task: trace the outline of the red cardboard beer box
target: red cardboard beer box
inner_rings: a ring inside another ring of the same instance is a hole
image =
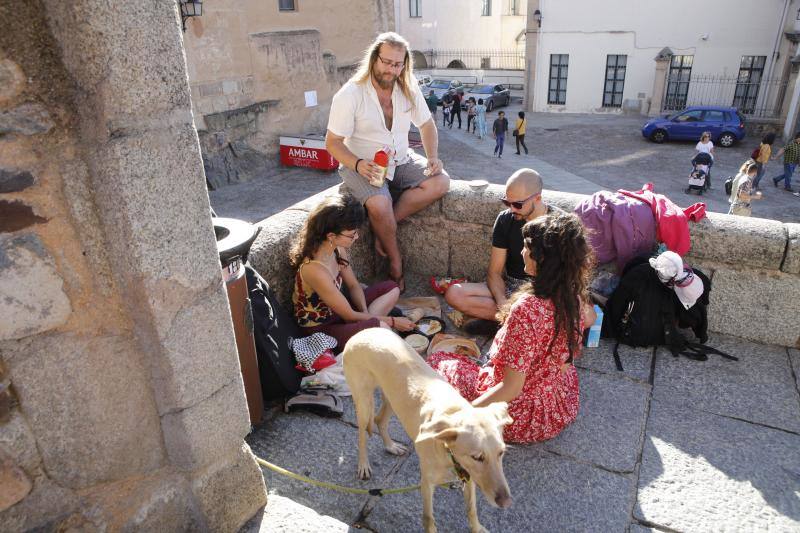
[[[338,167],[338,161],[331,156],[325,148],[325,143],[324,136],[319,134],[308,134],[302,137],[296,136],[280,136],[280,158],[281,164],[285,166],[306,167],[329,171],[334,170]]]

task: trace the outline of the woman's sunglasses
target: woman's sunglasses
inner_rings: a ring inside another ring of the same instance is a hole
[[[522,209],[523,205],[528,201],[538,195],[540,193],[536,193],[523,200],[517,201],[509,201],[506,197],[501,198],[501,202],[507,207],[511,207],[515,209]]]

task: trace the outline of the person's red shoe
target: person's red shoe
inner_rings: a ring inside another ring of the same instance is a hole
[[[459,283],[463,283],[467,281],[467,278],[449,278],[445,277],[436,279],[433,275],[430,279],[430,284],[432,288],[435,292],[439,294],[444,295],[447,290],[451,285]]]

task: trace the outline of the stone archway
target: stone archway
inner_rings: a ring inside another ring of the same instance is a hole
[[[447,66],[448,69],[466,69],[466,67],[464,63],[460,60],[455,59],[457,60],[452,60]]]
[[[426,58],[424,54],[416,49],[411,52],[412,62],[415,69],[423,69],[428,68],[428,63]]]

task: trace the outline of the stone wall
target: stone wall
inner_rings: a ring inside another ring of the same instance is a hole
[[[711,330],[765,343],[800,347],[800,316],[797,312],[797,302],[800,298],[800,224],[787,224],[770,220],[709,213],[702,222],[690,225],[692,248],[686,260],[709,274],[713,281],[709,323]],[[493,184],[483,191],[473,191],[462,181],[453,181],[449,193],[442,199],[399,225],[398,234],[406,271],[406,280],[411,292],[428,293],[427,281],[430,276],[466,276],[472,280],[484,280],[491,246],[491,229],[501,205],[504,187]],[[264,229],[254,244],[250,256],[250,261],[278,291],[285,303],[290,299],[293,280],[287,254],[289,244],[307,217],[309,211],[323,195],[335,192],[333,188],[260,222]],[[353,254],[354,264],[360,279],[364,280],[380,274],[384,265],[374,260],[371,231],[363,231]],[[586,196],[578,194],[544,191],[545,200],[570,212]]]
[[[0,1],[0,209],[0,531],[51,530],[236,530],[267,501],[263,477],[243,438],[250,428],[227,299],[215,244],[197,134],[193,122],[177,4],[172,0],[120,5],[98,0]]]

